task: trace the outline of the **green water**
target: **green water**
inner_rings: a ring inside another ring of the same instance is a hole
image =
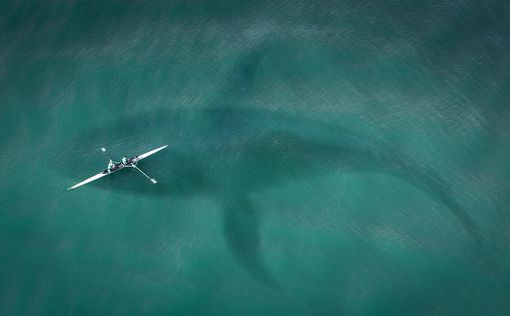
[[[0,315],[510,315],[509,197],[510,173],[509,114],[510,78],[509,5],[503,1],[490,1],[483,5],[468,1],[360,1],[261,1],[255,2],[221,1],[142,2],[0,1]],[[170,147],[140,163],[141,168],[159,181],[155,186],[133,170],[125,170],[73,191],[65,189],[105,168],[108,160],[98,149],[106,146],[115,158],[139,154],[166,143]]]

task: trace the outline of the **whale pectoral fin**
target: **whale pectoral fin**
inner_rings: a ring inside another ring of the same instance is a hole
[[[280,287],[275,279],[265,266],[262,258],[260,242],[260,218],[252,202],[246,197],[228,200],[224,205],[224,233],[232,254],[236,261],[251,275],[260,282],[271,287],[276,288]]]

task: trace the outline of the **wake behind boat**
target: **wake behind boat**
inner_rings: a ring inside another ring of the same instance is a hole
[[[106,176],[118,171],[124,168],[129,167],[134,168],[140,172],[154,184],[158,183],[155,179],[151,178],[138,168],[137,164],[139,161],[152,155],[167,147],[167,145],[157,148],[143,154],[135,156],[131,158],[124,157],[121,162],[115,162],[110,158],[109,164],[107,169],[102,172],[95,175],[67,189],[71,190],[84,185],[91,182]],[[106,153],[105,147],[100,149],[105,153]]]

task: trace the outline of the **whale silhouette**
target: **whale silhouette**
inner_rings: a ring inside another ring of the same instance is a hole
[[[391,144],[391,140],[383,140],[361,135],[343,127],[294,116],[282,112],[245,106],[254,95],[251,88],[256,78],[257,69],[270,49],[270,45],[262,45],[251,50],[242,57],[225,83],[225,88],[203,109],[190,112],[184,108],[174,108],[128,116],[119,118],[117,123],[78,135],[72,135],[59,151],[62,155],[89,156],[91,151],[102,146],[109,146],[113,152],[123,152],[128,147],[136,153],[163,144],[169,143],[168,151],[159,153],[158,159],[152,159],[146,171],[157,170],[158,186],[119,181],[111,185],[114,180],[126,175],[116,174],[89,185],[105,190],[121,190],[134,193],[189,198],[198,194],[206,195],[218,200],[223,210],[223,230],[231,253],[241,267],[261,283],[274,288],[279,288],[278,282],[265,265],[260,246],[260,214],[250,196],[253,192],[303,177],[308,177],[334,170],[354,172],[384,173],[409,183],[446,207],[477,242],[482,238],[476,224],[453,196],[452,190],[441,176],[431,168],[413,161],[410,156]],[[70,162],[61,163],[56,168],[68,177],[74,177],[76,166]],[[109,145],[113,134],[116,144]]]

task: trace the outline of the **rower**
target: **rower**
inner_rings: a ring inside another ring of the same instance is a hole
[[[123,165],[127,165],[128,163],[128,159],[125,155],[122,159],[122,163]]]
[[[114,164],[112,160],[110,159],[109,163],[107,168],[108,172],[111,172],[115,165]]]

